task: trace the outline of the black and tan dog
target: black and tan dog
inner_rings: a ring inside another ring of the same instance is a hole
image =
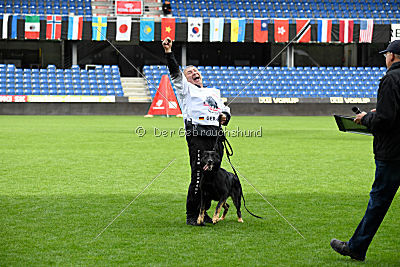
[[[201,165],[203,168],[203,176],[200,182],[201,203],[199,216],[197,222],[200,225],[204,224],[205,205],[212,200],[218,201],[212,220],[214,224],[221,220],[224,220],[228,211],[229,206],[226,202],[229,197],[231,197],[235,206],[237,211],[238,221],[239,222],[243,223],[242,215],[240,210],[241,206],[241,198],[243,197],[242,188],[239,179],[235,174],[231,173],[220,167],[221,163],[220,157],[216,151],[204,151],[201,160]],[[222,207],[224,208],[223,215],[219,218]],[[249,212],[252,215],[256,217],[261,218],[253,214]]]

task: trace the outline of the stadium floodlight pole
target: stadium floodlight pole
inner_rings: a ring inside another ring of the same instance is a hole
[[[271,206],[278,214],[281,218],[285,220],[285,222],[295,230],[297,234],[298,234],[304,239],[306,239],[294,225],[284,216],[282,214],[264,195],[258,190],[256,188],[253,184],[249,182],[245,176],[235,167],[234,169],[238,172],[255,191]],[[225,160],[233,167],[233,164],[226,159]]]
[[[264,67],[257,75],[255,75],[253,79],[245,85],[245,87],[225,106],[228,106],[245,90],[249,84],[251,84],[257,77],[261,75],[261,74],[277,57],[290,45],[295,41],[301,37],[311,26],[311,25],[310,21],[308,21],[303,28],[290,42],[286,44],[282,50],[276,54],[272,60],[266,65]],[[248,81],[247,79],[246,82]]]
[[[140,193],[124,208],[109,224],[92,240],[94,241],[103,233],[104,233],[109,226],[127,209],[149,186],[151,186],[156,179],[173,163],[176,159],[176,158],[172,160],[160,171],[160,173],[154,177],[150,183],[146,185]]]
[[[108,40],[104,34],[97,28],[97,30],[108,43],[124,58],[139,74],[145,79],[148,84],[152,84],[151,85],[167,102],[168,103],[169,101],[167,97],[156,88],[155,88],[153,84],[149,82],[149,81],[143,73],[127,58],[112,42]]]

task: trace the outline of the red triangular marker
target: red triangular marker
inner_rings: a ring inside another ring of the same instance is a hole
[[[168,75],[163,75],[158,89],[155,95],[152,103],[148,112],[148,115],[181,115],[181,111],[171,84]]]

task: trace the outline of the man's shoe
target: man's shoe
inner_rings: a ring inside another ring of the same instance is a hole
[[[211,223],[209,224],[213,223],[212,219],[207,213],[206,211],[204,218],[204,222],[207,223]]]
[[[200,224],[197,223],[197,218],[195,217],[187,217],[186,222],[187,225],[198,226],[204,226],[204,223]]]
[[[363,261],[365,260],[365,256],[363,257],[358,255],[351,251],[348,245],[348,242],[344,242],[336,239],[332,239],[330,243],[331,247],[338,253],[344,256],[350,256],[352,260],[353,259],[359,261]]]

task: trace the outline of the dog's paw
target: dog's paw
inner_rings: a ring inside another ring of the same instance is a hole
[[[220,219],[216,216],[213,216],[213,220],[212,218],[213,224],[216,224],[219,220]]]
[[[238,221],[239,223],[243,223],[244,222],[242,218],[239,218]]]
[[[199,217],[197,220],[197,224],[200,225],[204,224],[203,223],[202,219]]]

